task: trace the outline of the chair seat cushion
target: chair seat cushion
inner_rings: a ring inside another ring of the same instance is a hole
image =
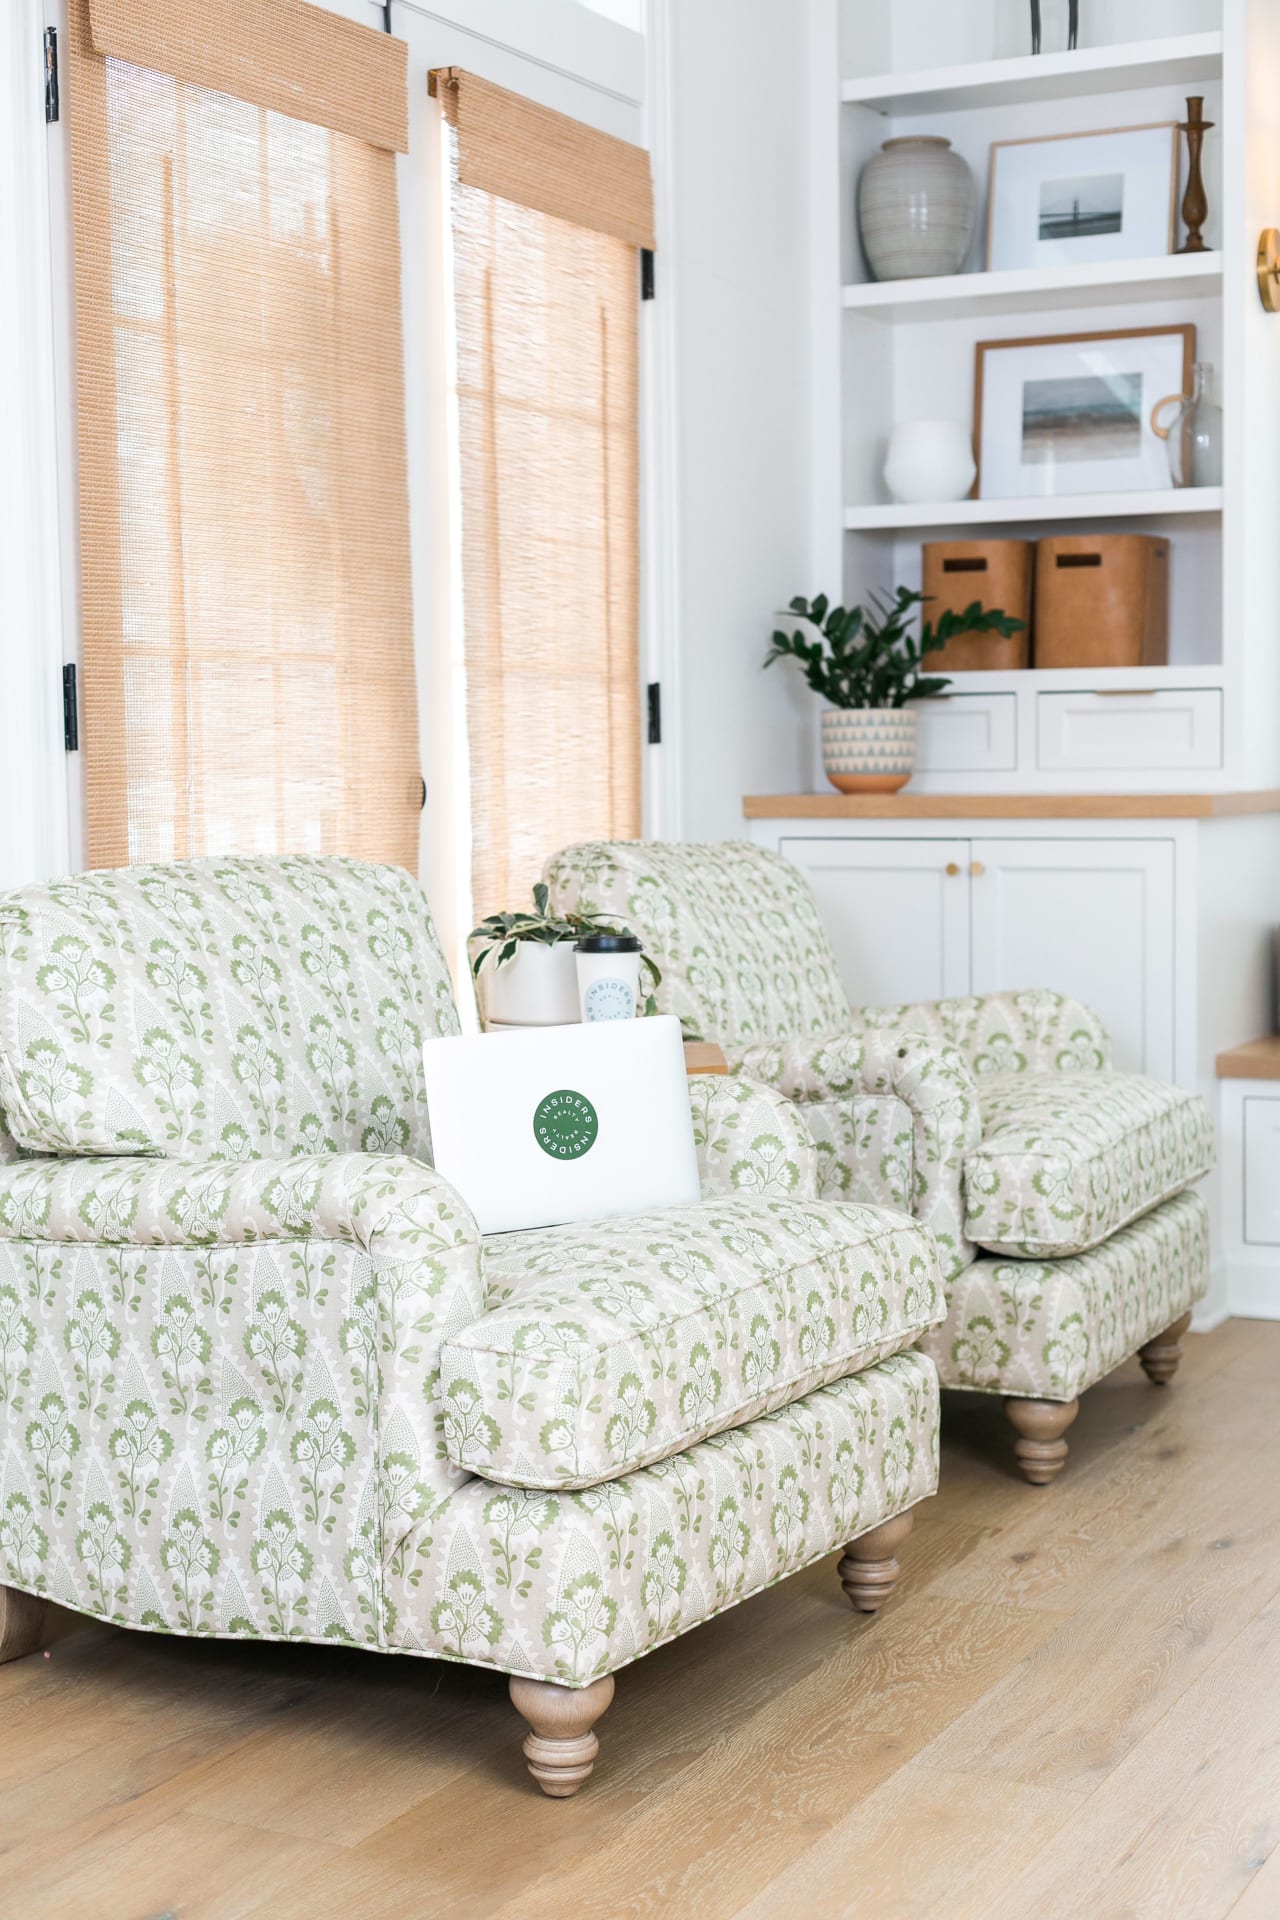
[[[979,1079],[983,1124],[982,1145],[966,1155],[964,1166],[965,1234],[986,1250],[1021,1258],[1052,1258],[1089,1250],[1208,1172],[1213,1162],[1212,1124],[1203,1100],[1187,1090],[1135,1075],[1085,1072],[1075,1073],[989,1075]]]
[[[920,1348],[935,1361],[943,1385],[1001,1394],[1066,1401],[1076,1397],[1184,1315],[1205,1292],[1209,1273],[1209,1218],[1201,1195],[1188,1191],[1171,1199],[1090,1252],[1051,1261],[978,1259],[951,1285],[947,1319],[921,1339]]]
[[[935,1250],[928,1232],[902,1215],[860,1205],[739,1196],[644,1216],[494,1236],[483,1243],[483,1274],[489,1312],[444,1344],[441,1379],[448,1455],[455,1465],[504,1484],[547,1489],[580,1488],[612,1480],[782,1406],[913,1344],[946,1311]]]

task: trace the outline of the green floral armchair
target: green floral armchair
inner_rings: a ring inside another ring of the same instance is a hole
[[[734,1072],[772,1086],[798,1105],[818,1152],[819,1192],[907,1209],[933,1230],[949,1295],[947,1322],[922,1340],[945,1384],[1006,1395],[1023,1473],[1041,1483],[1061,1469],[1079,1394],[1130,1355],[1147,1348],[1152,1377],[1169,1378],[1177,1361],[1177,1337],[1208,1280],[1208,1228],[1204,1203],[1187,1189],[1213,1165],[1212,1125],[1202,1100],[1183,1089],[1111,1071],[1109,1038],[1091,1010],[1044,988],[928,1004],[851,1008],[812,893],[797,871],[775,854],[742,844],[590,843],[565,849],[547,864],[552,910],[595,909],[626,919],[661,969],[660,1009],[679,1015],[687,1037],[718,1041]]]
[[[340,860],[218,860],[84,876],[9,895],[0,910],[0,1659],[35,1645],[45,1598],[125,1626],[175,1634],[331,1640],[501,1669],[530,1727],[530,1770],[548,1793],[573,1793],[592,1770],[594,1733],[619,1667],[837,1546],[852,1601],[872,1611],[894,1582],[893,1547],[936,1482],[938,1406],[935,1366],[914,1347],[945,1310],[930,1236],[901,1214],[818,1197],[817,1148],[786,1099],[744,1078],[690,1083],[703,1203],[657,1215],[482,1239],[464,1202],[432,1168],[420,1053],[424,1038],[457,1029],[452,995],[423,894],[402,872]]]

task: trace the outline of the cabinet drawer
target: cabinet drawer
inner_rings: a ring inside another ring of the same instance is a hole
[[[1097,771],[1102,772],[1208,770],[1222,766],[1222,697],[1220,689],[1190,689],[1127,694],[1071,693],[1042,693],[1037,696],[1037,764],[1042,771]]]
[[[919,702],[919,745],[917,764],[921,772],[989,772],[1017,770],[1016,695],[1009,693],[947,695]]]
[[[1244,1236],[1246,1243],[1280,1246],[1280,1097],[1247,1097],[1244,1101],[1244,1147],[1245,1181]]]

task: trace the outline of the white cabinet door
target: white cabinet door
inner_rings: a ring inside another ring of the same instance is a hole
[[[969,989],[969,843],[967,839],[886,840],[788,837],[780,841],[780,852],[801,869],[812,887],[832,941],[849,999],[856,1006],[934,999],[965,994]]]
[[[1155,839],[982,839],[973,841],[972,924],[973,992],[982,993],[1042,986],[1069,993],[1093,1006],[1111,1033],[1116,1069],[1174,1079],[1174,852],[1172,842]]]

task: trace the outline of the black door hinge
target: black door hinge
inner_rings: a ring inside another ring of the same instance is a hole
[[[59,121],[59,90],[57,33],[55,28],[51,26],[45,29],[43,38],[45,115],[46,124]]]
[[[655,255],[653,250],[645,248],[640,250],[641,290],[642,302],[655,299]]]
[[[647,685],[647,707],[648,719],[647,738],[649,744],[660,744],[662,739],[661,722],[661,690],[659,682],[652,682]]]
[[[77,670],[74,663],[65,663],[62,673],[64,729],[64,749],[69,752],[78,751],[78,719]]]

